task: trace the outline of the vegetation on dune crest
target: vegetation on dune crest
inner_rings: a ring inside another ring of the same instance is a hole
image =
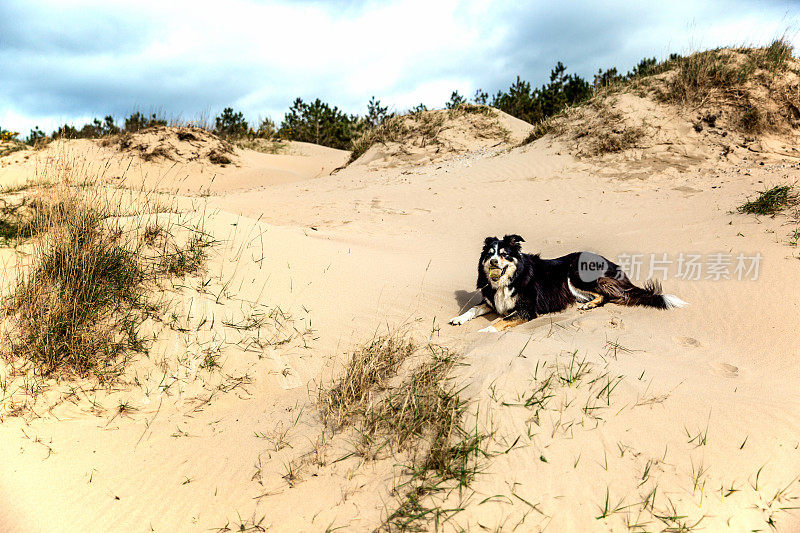
[[[479,138],[508,140],[509,133],[499,121],[495,110],[487,106],[462,102],[455,92],[453,97],[446,110],[432,110],[420,109],[405,115],[391,115],[378,125],[368,129],[359,137],[353,141],[350,163],[363,155],[372,145],[379,144],[398,143],[406,146],[413,145],[422,148],[429,146],[436,146],[438,150],[442,148],[449,149],[442,133],[453,126],[453,121],[461,117],[467,118],[463,125],[471,130],[471,134]]]
[[[728,126],[745,133],[758,133],[765,130],[796,126],[800,117],[797,83],[781,76],[787,73],[799,74],[797,68],[792,66],[792,46],[780,38],[765,48],[744,48],[718,49],[706,51],[665,63],[660,67],[667,73],[663,82],[652,84],[652,89],[656,98],[666,103],[699,109],[716,105],[731,114]]]
[[[19,134],[18,132],[10,131],[0,127],[0,157],[3,157],[12,153],[22,150],[26,148],[25,144],[18,139]]]
[[[162,160],[181,162],[204,160],[223,166],[234,162],[233,143],[205,130],[197,128],[166,127],[155,129],[147,129],[134,132],[124,132],[106,137],[99,141],[101,146],[113,146],[126,153],[134,153],[145,161]]]
[[[577,144],[580,155],[596,155],[619,151],[638,144],[645,132],[641,124],[633,124],[615,108],[616,98],[623,93],[630,93],[675,107],[682,113],[699,114],[694,129],[700,133],[705,125],[750,135],[768,131],[788,131],[800,125],[800,70],[792,58],[792,48],[785,40],[780,39],[763,48],[733,48],[709,50],[685,56],[673,54],[661,63],[653,58],[643,60],[625,76],[618,76],[615,69],[599,72],[595,79],[590,97],[569,106],[537,123],[525,143],[530,142],[548,134],[561,135],[568,133]]]

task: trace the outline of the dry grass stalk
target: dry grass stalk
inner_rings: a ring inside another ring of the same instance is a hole
[[[388,379],[396,374],[399,367],[416,349],[414,344],[395,335],[377,338],[352,353],[342,376],[329,388],[320,390],[319,401],[324,421],[336,428],[341,428],[366,411],[376,391],[384,387]]]

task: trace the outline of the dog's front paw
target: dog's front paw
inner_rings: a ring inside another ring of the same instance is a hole
[[[449,324],[454,325],[462,325],[470,319],[464,315],[460,315],[455,317],[454,317],[449,320]]]
[[[490,325],[491,326],[488,326],[477,331],[480,332],[498,332],[498,331],[495,327]]]

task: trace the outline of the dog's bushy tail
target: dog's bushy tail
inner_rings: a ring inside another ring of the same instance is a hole
[[[661,309],[682,308],[688,305],[688,303],[673,295],[663,295],[660,283],[656,280],[648,280],[641,289],[627,279],[623,280],[617,280],[617,287],[619,296],[618,303],[629,306],[646,306]]]

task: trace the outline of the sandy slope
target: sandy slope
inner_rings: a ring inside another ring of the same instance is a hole
[[[767,529],[771,517],[780,532],[800,529],[800,517],[779,507],[795,507],[800,469],[796,321],[799,310],[796,249],[787,245],[789,217],[759,218],[730,212],[755,190],[796,179],[798,159],[738,147],[725,158],[684,122],[686,135],[624,157],[577,161],[552,139],[485,157],[456,157],[424,165],[374,169],[360,164],[325,177],[285,156],[241,153],[241,166],[224,168],[225,186],[209,181],[210,165],[141,163],[165,183],[197,193],[212,187],[212,195],[195,200],[195,209],[207,212],[206,230],[219,239],[206,275],[208,291],[197,291],[198,279],[173,293],[194,333],[161,337],[154,353],[191,359],[216,334],[231,340],[236,332],[219,324],[239,320],[255,302],[290,313],[300,334],[286,345],[254,353],[231,341],[223,349],[225,392],[210,393],[189,360],[175,389],[160,395],[132,385],[119,391],[90,393],[37,418],[6,417],[0,425],[0,524],[4,530],[201,530],[257,522],[274,531],[372,530],[392,507],[393,461],[365,461],[351,454],[351,445],[336,439],[322,447],[326,467],[297,460],[312,452],[322,430],[313,404],[315,383],[334,372],[329,363],[376,332],[404,325],[421,336],[463,351],[466,364],[457,377],[478,410],[480,425],[493,431],[489,449],[499,454],[485,461],[472,489],[443,504],[465,506],[450,524],[472,530],[627,531],[627,524],[644,524],[641,530],[661,530],[682,521],[709,531]],[[675,280],[673,265],[664,287],[692,304],[688,309],[666,312],[610,306],[584,313],[575,309],[540,318],[504,334],[478,334],[488,317],[457,328],[445,322],[467,306],[474,286],[475,264],[483,237],[514,232],[525,236],[525,249],[550,257],[588,248],[614,258],[621,254],[762,253],[759,280]],[[573,355],[593,365],[582,386],[558,386],[547,408],[538,413],[516,404],[537,385],[547,364],[569,364]],[[16,153],[18,163],[0,169],[2,183],[30,176],[36,163]],[[76,144],[95,168],[103,167],[103,149]],[[126,399],[138,409],[120,416],[113,407]],[[598,520],[607,492],[614,514]],[[654,509],[642,511],[642,503],[656,487]],[[109,408],[93,414],[86,396]],[[142,365],[143,384],[158,379]],[[290,166],[299,178],[284,179]]]
[[[276,154],[230,147],[231,151],[224,153],[232,161],[227,164],[212,164],[208,159],[207,139],[180,141],[165,134],[162,140],[155,134],[134,134],[141,136],[140,143],[148,148],[145,154],[161,147],[166,155],[143,158],[137,149],[122,150],[113,145],[105,146],[96,141],[84,140],[53,143],[39,151],[20,151],[3,158],[0,167],[3,186],[20,185],[58,160],[69,159],[78,173],[102,178],[108,184],[136,189],[157,190],[192,195],[212,195],[241,190],[312,179],[327,175],[336,168],[346,163],[349,157],[348,152],[301,142],[280,143]]]

